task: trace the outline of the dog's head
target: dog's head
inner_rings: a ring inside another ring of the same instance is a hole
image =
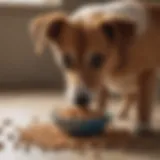
[[[91,21],[91,18],[89,22],[81,21],[72,21],[69,16],[63,13],[52,13],[47,15],[41,16],[33,20],[31,24],[31,30],[33,37],[35,40],[36,48],[38,52],[42,52],[43,48],[47,45],[51,46],[51,49],[54,45],[60,52],[52,51],[57,55],[60,66],[64,68],[64,72],[66,76],[66,80],[68,88],[67,92],[71,97],[72,102],[74,102],[80,105],[88,105],[92,101],[93,97],[97,95],[102,87],[104,87],[105,79],[107,74],[111,74],[121,67],[125,64],[126,55],[125,54],[127,47],[131,41],[135,31],[135,24],[131,22],[124,19],[112,18],[105,18],[102,16],[96,14]]]

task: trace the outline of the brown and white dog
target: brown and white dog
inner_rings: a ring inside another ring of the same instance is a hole
[[[104,111],[108,95],[108,91],[117,92],[127,97],[127,106],[138,94],[137,116],[139,126],[145,130],[150,126],[151,118],[153,97],[156,73],[156,69],[160,67],[160,6],[152,4],[141,4],[137,2],[125,1],[118,2],[115,2],[99,4],[95,4],[82,7],[73,13],[71,14],[60,12],[46,14],[35,18],[31,24],[31,32],[35,41],[35,47],[37,52],[42,52],[45,47],[48,46],[52,49],[58,63],[64,71],[66,78],[67,86],[67,93],[71,102],[83,106],[91,104],[97,97],[98,99],[99,107],[101,111]],[[129,108],[125,107],[124,112]]]

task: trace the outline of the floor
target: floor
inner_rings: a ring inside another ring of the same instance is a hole
[[[100,159],[119,160],[160,160],[160,146],[159,144],[157,148],[153,149],[154,147],[153,145],[146,150],[140,148],[137,150],[132,149],[124,150],[101,150],[100,157],[96,157],[96,152],[91,151],[87,151],[82,153],[79,153],[71,151],[65,151],[61,152],[55,151],[42,151],[41,149],[33,146],[29,153],[23,147],[19,149],[15,149],[14,145],[14,141],[16,141],[17,134],[17,126],[25,126],[32,122],[30,121],[37,117],[40,117],[40,121],[50,121],[50,114],[52,110],[63,102],[60,95],[54,93],[50,91],[30,91],[22,92],[18,92],[6,92],[0,93],[0,156],[0,160],[47,160],[60,159],[58,160],[64,159],[77,160],[82,158],[87,160],[94,159]],[[129,119],[125,121],[121,121],[117,118],[115,118],[115,124],[118,127],[128,127],[132,128],[134,125],[135,114],[134,108]],[[156,106],[158,107],[155,107],[154,118],[153,124],[156,129],[160,129],[160,107]],[[118,101],[110,103],[111,107],[110,111],[114,113],[115,115],[119,113],[120,106]],[[9,135],[14,133],[15,137],[13,140]],[[160,144],[160,135],[156,143]],[[11,120],[13,121],[7,124],[7,120]]]

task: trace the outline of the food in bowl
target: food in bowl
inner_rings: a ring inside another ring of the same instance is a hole
[[[70,108],[62,109],[57,112],[59,114],[57,115],[66,119],[73,119],[73,118],[86,120],[88,119],[99,118],[103,116],[105,114],[103,114],[99,112],[91,111],[86,109],[82,109],[77,107],[77,108],[75,107]]]

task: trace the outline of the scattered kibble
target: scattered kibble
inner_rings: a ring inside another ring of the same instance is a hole
[[[0,143],[0,150],[1,152],[4,148],[4,145],[1,141]]]
[[[6,120],[5,118],[3,122],[4,126],[8,126],[12,124],[12,120],[8,118],[6,118]]]
[[[15,151],[16,150],[20,148],[20,142],[16,142],[13,147],[14,147]]]
[[[77,108],[71,108],[69,109],[68,108],[61,110],[61,108],[58,112],[57,110],[57,113],[59,117],[63,117],[63,119],[68,118],[73,118],[71,119],[76,118],[84,119],[95,118],[101,117],[103,116],[101,112],[97,112],[91,111],[85,109]]]
[[[27,143],[24,147],[24,151],[27,153],[31,152],[30,151],[30,145],[28,144]]]
[[[8,134],[8,139],[9,141],[13,141],[15,139],[15,135],[13,133],[9,133],[11,134]]]
[[[56,149],[60,150],[66,148],[76,149],[95,148],[107,148],[110,146],[107,146],[113,143],[116,148],[116,146],[120,147],[123,147],[125,143],[127,143],[130,138],[130,132],[127,133],[129,134],[124,134],[124,132],[123,130],[119,130],[113,131],[109,133],[105,133],[102,135],[94,137],[89,138],[76,138],[72,137],[65,133],[61,131],[58,127],[53,125],[54,124],[38,124],[30,126],[29,127],[25,129],[20,133],[21,139],[20,141],[23,143],[27,143],[39,146],[44,152],[49,149]]]
[[[1,126],[0,131],[0,136],[3,132],[3,128]]]

